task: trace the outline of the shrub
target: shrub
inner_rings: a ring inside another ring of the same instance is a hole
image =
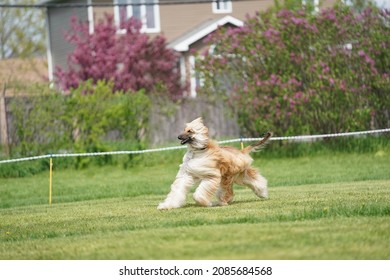
[[[28,156],[32,156],[39,155],[43,153],[51,153],[63,149],[68,149],[70,144],[67,144],[66,129],[63,119],[66,114],[65,101],[65,97],[55,92],[51,91],[47,85],[36,85],[29,88],[31,96],[19,96],[15,95],[10,102],[11,119],[12,126],[10,130],[10,152],[13,157]]]
[[[200,90],[209,94],[218,94],[226,99],[228,105],[237,116],[244,135],[257,136],[269,128],[279,135],[330,133],[358,130],[389,126],[390,90],[390,46],[388,38],[390,37],[390,11],[368,8],[358,15],[346,6],[335,6],[334,8],[324,9],[317,14],[303,10],[292,11],[284,9],[261,12],[252,17],[248,17],[243,27],[220,29],[206,40],[216,46],[212,51],[204,52],[198,62],[198,70],[204,78],[204,87]]]
[[[72,113],[67,115],[66,124],[72,128],[67,132],[71,132],[69,142],[74,143],[74,148],[76,152],[95,152],[108,151],[109,147],[104,143],[109,133],[117,133],[116,138],[130,140],[140,146],[142,142],[146,140],[145,130],[148,124],[150,101],[145,95],[143,90],[136,92],[132,92],[126,93],[122,91],[118,91],[114,92],[114,84],[99,80],[95,86],[91,80],[89,80],[79,85],[66,100],[67,111]],[[78,164],[85,165],[92,159],[88,157],[78,158]],[[111,157],[109,156],[96,158],[104,163],[111,162]]]
[[[111,81],[115,91],[133,92],[143,89],[148,93],[157,92],[161,94],[161,89],[166,89],[163,93],[174,99],[178,98],[184,89],[180,79],[180,73],[177,67],[178,58],[175,52],[167,47],[165,38],[161,36],[152,37],[140,32],[141,23],[135,19],[131,18],[120,27],[126,31],[118,36],[117,28],[112,15],[105,15],[104,19],[95,25],[94,32],[90,34],[88,23],[80,22],[75,16],[71,20],[71,28],[66,37],[67,41],[74,45],[76,49],[69,55],[67,70],[57,66],[55,74],[58,83],[62,89],[67,90],[78,87],[82,81],[91,80],[95,85],[99,80]]]
[[[143,91],[133,92],[114,91],[113,84],[99,81],[95,84],[90,80],[80,84],[78,88],[73,91],[71,95],[63,95],[53,91],[29,97],[15,97],[11,103],[13,126],[11,152],[13,157],[65,152],[100,152],[110,150],[108,143],[110,134],[115,134],[115,139],[125,139],[141,147],[146,140],[146,130],[148,123],[150,101]],[[76,167],[86,166],[93,158],[85,158],[76,159]],[[110,162],[112,158],[108,157],[97,157],[93,160],[103,163]]]

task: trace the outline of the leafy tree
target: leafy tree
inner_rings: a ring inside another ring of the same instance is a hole
[[[101,80],[112,81],[114,85],[114,90],[135,91],[145,89],[147,93],[155,92],[164,90],[173,99],[181,95],[184,88],[180,81],[180,73],[177,68],[177,57],[173,50],[167,48],[165,38],[161,36],[151,38],[146,34],[140,33],[141,23],[135,19],[131,18],[123,23],[122,29],[126,31],[122,34],[118,34],[118,29],[115,24],[113,16],[106,14],[104,19],[96,24],[93,33],[89,32],[88,24],[79,22],[77,18],[71,18],[71,29],[65,38],[76,47],[68,58],[68,69],[57,68],[55,74],[58,82],[63,89],[77,88],[81,82],[90,79],[95,83]]]
[[[390,89],[390,28],[390,11],[367,8],[361,13],[357,13],[344,5],[328,9],[323,9],[317,14],[303,10],[292,11],[287,9],[269,10],[248,18],[243,28],[221,29],[209,38],[208,42],[215,45],[214,50],[203,54],[197,65],[204,79],[203,92],[224,97],[236,115],[245,134],[255,136],[267,129],[273,129],[278,135],[309,133],[327,133],[366,129],[389,127]]]
[[[15,57],[23,57],[23,58],[46,54],[45,35],[45,27],[44,14],[42,10],[27,8],[0,8],[0,59]],[[2,4],[34,4],[35,0],[14,1],[16,0],[3,0]]]

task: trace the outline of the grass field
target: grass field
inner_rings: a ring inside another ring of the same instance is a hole
[[[227,207],[203,208],[196,206],[189,195],[187,207],[170,211],[159,212],[155,207],[164,198],[177,171],[178,163],[171,163],[125,169],[113,166],[93,167],[83,170],[55,170],[53,184],[53,206],[48,205],[49,175],[45,173],[23,178],[0,179],[0,259],[390,259],[390,155],[382,150],[378,153],[316,155],[294,158],[256,159],[255,163],[269,181],[270,200],[259,200],[247,189],[236,187],[235,203]]]

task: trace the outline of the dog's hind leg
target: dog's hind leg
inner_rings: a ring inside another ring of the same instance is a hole
[[[218,189],[220,182],[220,177],[209,177],[211,178],[206,178],[202,180],[198,187],[193,195],[194,200],[195,200],[199,205],[208,207],[213,206],[212,199],[214,195]]]
[[[252,168],[249,168],[243,172],[244,173],[240,175],[236,181],[237,183],[238,184],[247,186],[252,189],[252,190],[258,197],[263,198],[268,198],[267,180],[262,176],[259,173],[256,169]]]

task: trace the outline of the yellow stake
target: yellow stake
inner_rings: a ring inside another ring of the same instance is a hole
[[[50,160],[50,174],[49,178],[50,176],[49,183],[49,204],[51,207],[52,203],[52,172],[53,162],[51,157]]]
[[[241,141],[241,150],[245,149],[244,148],[244,145],[242,139]]]

